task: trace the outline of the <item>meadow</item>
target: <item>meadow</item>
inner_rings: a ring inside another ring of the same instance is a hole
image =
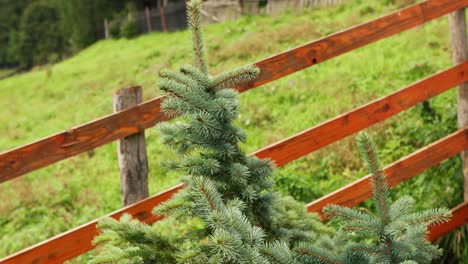
[[[248,139],[243,148],[249,153],[294,134],[398,89],[452,65],[447,19],[443,17],[416,28],[362,48],[247,92],[240,96],[241,112],[238,124],[248,132]],[[175,69],[190,60],[190,45],[187,31],[168,33],[153,33],[133,39],[103,40],[62,62],[36,68],[31,71],[0,80],[0,104],[3,110],[0,116],[0,153],[102,116],[112,112],[112,95],[117,89],[142,84],[145,101],[160,94],[155,85],[158,71],[163,68]],[[115,142],[0,185],[0,258],[106,214],[121,207],[118,165]],[[208,25],[205,29],[209,65],[213,74],[258,60],[396,10],[400,5],[378,0],[354,1],[333,7],[286,12],[277,16],[251,16],[219,24]],[[365,175],[365,169],[357,153],[353,135],[345,139],[287,165],[276,172],[277,189],[306,203]],[[456,97],[453,89],[431,100],[425,105],[419,105],[386,121],[367,129],[377,141],[383,161],[388,164],[456,130]],[[410,194],[417,200],[419,208],[438,206],[452,207],[462,200],[462,177],[458,156],[447,161],[395,188],[394,196]],[[179,182],[179,175],[166,171],[161,164],[176,155],[160,144],[157,129],[148,129],[146,133],[148,152],[150,193],[154,194]],[[464,236],[459,233],[460,241],[445,241],[452,249],[463,243]],[[69,262],[85,264],[87,255]]]

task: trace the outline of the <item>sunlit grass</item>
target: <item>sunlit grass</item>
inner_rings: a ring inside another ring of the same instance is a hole
[[[310,127],[376,98],[382,96],[451,65],[447,20],[443,18],[336,58],[241,95],[241,115],[237,123],[248,132],[249,138],[243,149],[250,152]],[[118,89],[138,84],[143,86],[145,100],[159,95],[154,85],[158,69],[173,68],[190,61],[189,40],[186,32],[169,33],[156,33],[129,40],[122,39],[101,41],[63,62],[5,79],[0,81],[0,104],[3,110],[0,116],[0,151],[5,151],[102,116],[112,112],[112,93]],[[118,167],[115,142],[0,185],[0,257],[11,253],[115,210],[121,206]],[[379,16],[396,9],[395,5],[383,6],[379,0],[372,0],[324,9],[291,11],[276,17],[258,16],[207,26],[205,33],[211,71],[216,74],[231,67],[249,63]],[[283,167],[277,173],[278,189],[305,201],[309,201],[364,175],[364,170],[359,159],[352,139],[347,139]],[[390,162],[421,147],[420,134],[407,132],[422,128],[438,130],[438,124],[421,124],[419,107],[417,107],[370,129],[381,147],[384,162]],[[151,193],[155,193],[178,182],[178,176],[163,170],[161,163],[175,155],[160,145],[156,129],[146,131],[149,159]],[[454,107],[454,92],[450,91],[431,101],[432,106],[444,116]],[[449,196],[457,191],[456,186],[449,192],[438,184],[418,191],[416,199],[426,196]],[[425,201],[420,204],[437,205],[437,201]]]

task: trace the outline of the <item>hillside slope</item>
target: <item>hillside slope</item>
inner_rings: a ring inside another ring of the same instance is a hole
[[[250,152],[303,130],[378,97],[382,96],[451,65],[446,17],[428,24],[352,52],[241,95],[241,116],[239,122],[247,131],[249,135],[245,150]],[[0,151],[4,151],[69,128],[112,112],[112,93],[118,89],[138,84],[143,86],[146,100],[160,94],[154,87],[158,70],[164,67],[173,68],[190,61],[189,44],[186,32],[170,33],[156,33],[129,40],[108,40],[99,42],[66,61],[9,78],[0,81],[0,104],[3,110],[0,121]],[[115,142],[4,184],[0,184],[0,214],[0,257],[4,256],[112,211],[120,207],[120,191]],[[210,65],[215,72],[246,64],[376,17],[396,9],[393,5],[382,5],[379,0],[372,0],[328,8],[286,13],[277,17],[246,17],[236,21],[207,26],[205,33]],[[278,189],[306,202],[318,197],[364,175],[352,138],[348,139],[290,164],[277,172]],[[454,90],[431,100],[430,105],[437,114],[437,122],[427,121],[420,106],[370,129],[380,144],[385,163],[393,161],[455,129],[454,117],[455,111]],[[399,187],[400,194],[411,193],[420,202],[419,206],[444,205],[455,205],[460,198],[460,174],[454,159]],[[153,194],[178,182],[177,176],[163,170],[161,163],[175,155],[160,145],[155,129],[148,129],[147,136],[150,172],[150,189]],[[428,182],[423,181],[436,173],[443,173],[446,177]],[[438,202],[426,199],[427,195],[442,197]],[[85,256],[75,262],[84,262]]]

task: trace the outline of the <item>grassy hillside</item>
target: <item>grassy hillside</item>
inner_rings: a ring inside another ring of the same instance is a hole
[[[250,152],[317,124],[375,98],[382,96],[451,65],[446,18],[442,18],[394,37],[378,42],[241,95],[241,115],[238,123],[247,130],[249,137],[244,150]],[[3,111],[0,117],[0,151],[4,151],[72,127],[112,112],[112,93],[117,89],[137,84],[144,86],[144,98],[149,99],[159,94],[154,85],[157,71],[164,67],[173,69],[190,60],[189,39],[186,32],[156,33],[129,40],[108,40],[99,42],[66,61],[0,81],[0,103]],[[11,253],[96,218],[121,207],[118,167],[115,142],[0,185],[0,257]],[[246,17],[236,21],[208,26],[205,31],[210,66],[214,74],[234,66],[246,64],[376,17],[396,9],[396,5],[383,5],[380,0],[368,0],[330,8],[288,12],[276,17]],[[288,165],[277,172],[278,190],[308,202],[366,174],[351,137]],[[431,117],[418,106],[370,129],[380,146],[384,162],[391,162],[448,133],[455,129],[455,92],[450,91],[430,101],[430,105],[436,114]],[[409,193],[419,200],[419,207],[431,206],[454,205],[461,200],[461,176],[456,158],[396,188],[399,195]],[[159,144],[156,129],[148,129],[147,136],[150,172],[150,192],[155,193],[178,182],[178,176],[163,170],[161,163],[175,155]],[[73,262],[85,262],[85,256]],[[436,202],[426,197],[440,197]]]

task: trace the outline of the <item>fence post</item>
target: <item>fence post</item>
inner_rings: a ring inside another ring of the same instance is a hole
[[[150,33],[152,31],[151,18],[150,9],[148,5],[146,5],[145,8],[145,12],[147,28],[147,32]]]
[[[159,0],[158,2],[158,6],[160,13],[161,25],[163,33],[164,32],[168,31],[167,30],[166,20],[164,7],[166,3],[162,0]]]
[[[124,206],[134,203],[148,197],[149,196],[148,185],[148,166],[144,131],[136,133],[118,141],[117,150],[120,170],[121,188],[121,197]],[[114,112],[118,112],[137,105],[142,102],[142,89],[140,85],[135,87],[125,88],[115,92],[113,100]]]
[[[449,22],[453,59],[454,63],[457,64],[468,60],[468,52],[465,10],[464,8],[449,14]],[[465,82],[458,87],[457,94],[457,105],[458,117],[457,115],[459,129],[468,126],[468,83]],[[468,150],[466,150],[461,153],[464,179],[464,200],[468,201]]]
[[[109,24],[107,19],[108,18],[104,19],[104,27],[105,39],[109,39],[110,38],[109,29]]]

